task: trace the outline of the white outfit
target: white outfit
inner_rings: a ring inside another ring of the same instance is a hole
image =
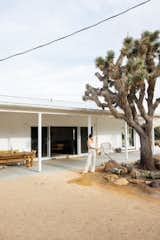
[[[95,145],[94,143],[90,143],[88,146],[88,156],[85,167],[84,173],[87,173],[89,169],[90,166],[91,168],[91,172],[95,172],[96,162],[96,152]]]

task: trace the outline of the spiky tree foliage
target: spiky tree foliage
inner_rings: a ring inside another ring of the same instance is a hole
[[[125,120],[131,128],[132,126],[139,135],[141,146],[141,150],[140,167],[146,169],[154,169],[154,163],[152,157],[152,135],[153,117],[156,109],[160,103],[160,98],[155,99],[154,94],[156,81],[160,74],[160,50],[159,31],[151,32],[146,31],[141,35],[140,39],[134,39],[131,37],[125,37],[119,56],[117,60],[115,60],[114,53],[113,51],[108,51],[105,58],[100,57],[96,59],[96,65],[100,71],[95,74],[101,83],[101,88],[96,88],[87,84],[85,94],[82,100],[92,100],[102,109],[108,108],[114,117]]]

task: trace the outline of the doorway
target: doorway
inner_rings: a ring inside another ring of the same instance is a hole
[[[51,156],[62,154],[77,154],[77,127],[51,127],[50,133],[51,135]]]

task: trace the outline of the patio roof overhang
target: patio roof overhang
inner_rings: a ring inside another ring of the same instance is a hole
[[[90,101],[86,102],[83,101],[79,102],[59,101],[58,101],[51,99],[24,97],[0,95],[0,111],[17,112],[40,113],[38,112],[45,114],[57,114],[88,115],[99,115],[112,116],[112,115],[109,110],[103,110],[97,107],[95,103]],[[154,118],[160,118],[160,114],[156,114]]]
[[[79,107],[70,107],[56,106],[44,105],[32,104],[34,105],[28,104],[22,104],[16,103],[18,104],[8,103],[4,103],[0,102],[0,111],[3,112],[14,112],[39,113],[39,112],[43,114],[60,114],[58,115],[64,114],[69,115],[67,114],[76,115],[106,115],[111,116],[110,112],[108,110],[94,109],[85,108]]]
[[[40,105],[22,104],[16,103],[18,104],[8,103],[3,104],[5,103],[0,102],[0,112],[8,112],[31,113],[35,114],[37,113],[56,115],[54,114],[61,115],[84,115],[89,116],[87,115],[99,116],[103,115],[104,116],[109,116],[114,118],[114,117],[110,112],[109,110],[96,109],[91,108],[71,107],[56,106]],[[153,125],[160,125],[160,114],[155,114],[154,116],[154,120],[155,124]]]

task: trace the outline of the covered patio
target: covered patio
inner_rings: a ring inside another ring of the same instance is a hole
[[[117,147],[122,148],[122,153],[113,153],[109,155],[117,161],[127,162],[139,159],[139,140],[137,134],[135,134],[135,143],[134,147],[130,149],[129,142],[129,129],[126,122],[121,120],[117,120],[111,115],[109,111],[97,109],[97,106],[91,106],[86,103],[82,105],[64,102],[58,102],[50,100],[43,100],[37,99],[33,101],[33,99],[18,99],[14,97],[2,98],[0,96],[0,108],[1,122],[0,129],[1,133],[0,146],[13,148],[18,147],[23,147],[24,151],[36,150],[32,146],[32,128],[36,128],[37,132],[37,159],[34,163],[34,167],[29,171],[22,166],[19,169],[23,169],[22,173],[33,174],[37,171],[41,172],[43,168],[44,172],[53,167],[56,169],[57,164],[60,169],[60,166],[71,169],[83,169],[84,163],[86,157],[87,149],[85,153],[82,150],[82,145],[86,140],[87,135],[93,131],[97,148],[103,143],[112,141],[113,150]],[[52,145],[52,140],[51,135],[52,128],[59,126],[73,127],[72,137],[74,141],[75,138],[76,152],[71,154],[65,154],[66,160],[57,159],[57,156],[53,157],[51,149]],[[43,156],[43,143],[42,139],[44,126],[47,133],[46,138],[46,157]],[[154,127],[159,126],[160,126],[160,116],[156,116],[154,120]],[[83,140],[82,137],[81,128],[85,127],[86,135]],[[157,150],[154,145],[154,128],[153,129],[152,139],[153,145],[154,154]],[[8,173],[11,168],[2,169],[1,174],[2,176],[4,172]],[[104,160],[99,156],[97,160],[97,166]],[[15,176],[18,171],[19,173],[18,167],[12,167],[15,171]],[[124,133],[124,141],[122,147],[122,128]],[[74,131],[74,126],[76,129],[76,134]],[[47,166],[51,163],[51,168]],[[83,159],[78,159],[80,157]]]
[[[77,157],[63,158],[55,159],[51,159],[43,161],[43,174],[54,173],[54,172],[66,170],[71,171],[81,171],[84,169],[85,161],[87,156],[79,157],[78,155]],[[32,168],[27,168],[24,166],[9,166],[5,168],[0,169],[0,178],[15,178],[19,176],[29,176],[37,174],[37,170],[39,163],[37,160]],[[125,152],[121,152],[123,153],[113,153],[109,154],[110,157],[118,162],[125,162]],[[137,151],[130,151],[128,154],[129,160],[130,162],[135,161],[139,159],[139,152]],[[96,164],[97,166],[110,159],[107,156],[105,157],[98,156],[97,159]]]
[[[0,110],[1,120],[0,129],[1,133],[0,146],[0,150],[9,150],[20,149],[20,151],[26,151],[37,150],[37,161],[34,165],[39,173],[42,171],[42,160],[47,160],[53,158],[52,151],[53,144],[52,139],[52,129],[61,126],[61,128],[66,126],[67,128],[72,127],[71,131],[73,130],[73,141],[75,138],[75,148],[77,149],[70,154],[81,156],[87,153],[87,148],[84,152],[82,148],[85,143],[86,146],[87,135],[93,131],[97,147],[100,147],[101,142],[109,142],[112,140],[114,147],[121,147],[121,129],[124,128],[124,132],[125,146],[123,150],[125,150],[125,159],[128,160],[128,128],[125,122],[115,120],[108,110],[101,110],[96,107],[86,103],[80,105],[76,103],[60,102],[53,101],[52,99],[31,99],[27,98],[5,97],[0,98]],[[43,139],[43,130],[46,130],[45,150],[46,154],[43,153],[44,146]],[[32,137],[36,135],[36,148],[35,150]],[[82,128],[85,128],[85,138],[82,139]],[[43,161],[43,165],[45,165],[45,161]],[[67,152],[66,156],[70,155]]]

